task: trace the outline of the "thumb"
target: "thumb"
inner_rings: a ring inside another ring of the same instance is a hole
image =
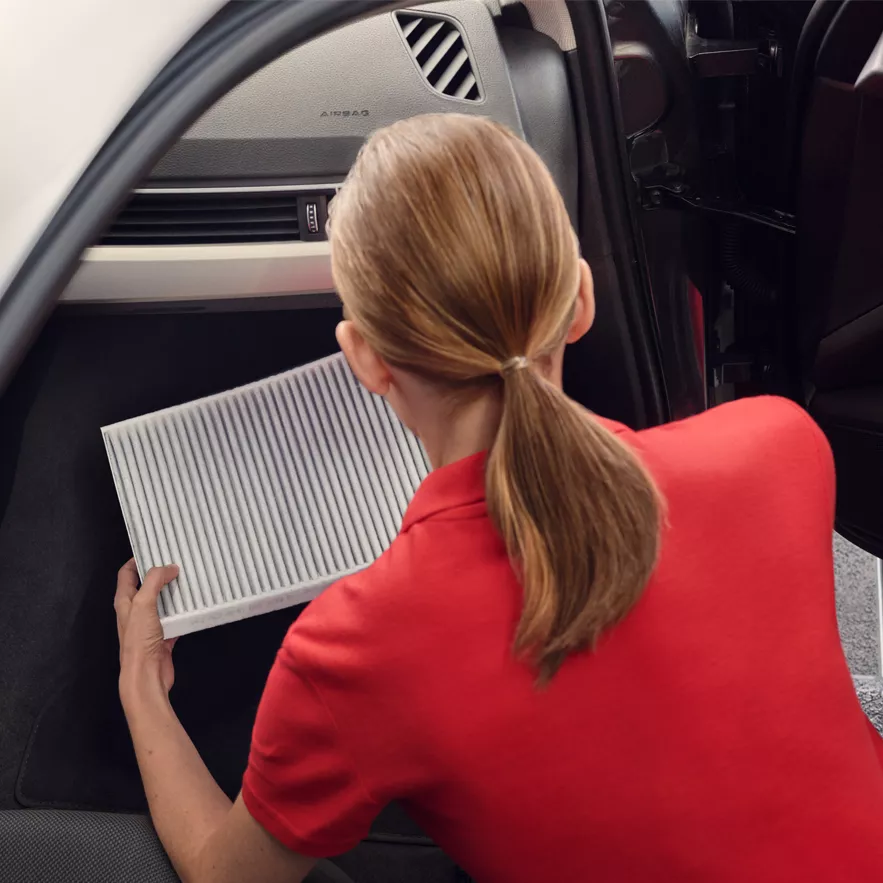
[[[179,575],[179,567],[175,565],[166,565],[151,568],[146,575],[141,587],[136,596],[135,601],[142,604],[155,603],[162,588]]]

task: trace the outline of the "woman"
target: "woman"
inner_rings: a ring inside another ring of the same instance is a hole
[[[382,806],[396,798],[455,859],[482,882],[883,880],[883,783],[879,740],[860,710],[842,653],[834,613],[831,550],[834,480],[830,451],[821,432],[797,406],[774,398],[741,401],[673,425],[638,433],[583,412],[560,391],[563,349],[588,331],[595,312],[592,279],[551,176],[531,148],[500,126],[482,119],[446,114],[403,121],[373,135],[334,202],[330,232],[334,278],[348,317],[338,328],[338,340],[359,381],[386,400],[423,442],[434,469],[413,498],[396,542],[372,567],[331,587],[296,621],[279,652],[261,703],[241,795],[232,806],[214,783],[168,704],[173,665],[156,616],[156,593],[177,572],[171,566],[150,572],[139,592],[131,564],[122,570],[117,598],[121,647],[120,687],[156,829],[184,881],[290,881],[303,879],[316,857],[341,853],[359,841]]]

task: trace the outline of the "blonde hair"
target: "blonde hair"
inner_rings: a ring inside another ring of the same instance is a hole
[[[493,385],[501,386],[502,416],[485,468],[488,512],[504,541],[523,588],[523,607],[513,646],[537,666],[541,682],[550,679],[570,652],[593,647],[604,630],[621,620],[640,597],[657,559],[661,502],[654,484],[633,451],[533,368],[561,346],[571,322],[580,281],[578,243],[559,192],[543,162],[529,146],[504,127],[484,118],[448,114],[413,117],[376,132],[366,143],[332,207],[329,229],[334,280],[347,312],[370,346],[390,365],[419,375],[461,397]]]

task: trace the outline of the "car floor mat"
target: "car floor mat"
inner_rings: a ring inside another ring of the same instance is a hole
[[[73,791],[81,756],[71,749],[54,758],[41,752],[52,718],[59,719],[58,732],[81,732],[84,738],[98,735],[78,718],[109,719],[116,705],[117,640],[112,603],[116,571],[131,553],[99,427],[247,383],[335,351],[334,330],[340,312],[329,309],[271,312],[171,315],[57,315],[51,320],[0,401],[0,705],[0,808],[14,808],[14,787],[30,739],[30,771],[43,764],[57,772],[29,793],[30,777],[24,777],[19,791],[37,801],[114,808],[113,801],[94,794],[102,775],[97,773],[89,794]],[[199,641],[191,648],[182,640],[176,652],[180,691],[193,690],[193,714],[205,697],[204,714],[246,719],[256,705],[268,666],[292,617],[291,611],[281,618],[234,633],[244,642],[234,648],[245,669],[232,677],[251,686],[221,702],[210,683],[196,684],[196,677],[213,678],[209,661],[197,660]],[[220,630],[216,646],[206,647],[206,653],[233,652]],[[42,712],[44,725],[30,738],[36,719]],[[88,756],[100,758],[100,751],[90,747]],[[73,681],[86,687],[67,688]]]
[[[120,811],[144,811],[146,803],[127,728],[118,697],[118,670],[111,645],[105,659],[98,660],[65,681],[48,699],[35,724],[22,764],[16,788],[16,799],[25,806]],[[281,641],[300,608],[280,611],[181,638],[174,652],[178,679],[171,693],[171,701],[182,723],[219,785],[232,798],[238,793],[247,760],[251,731],[262,689]]]

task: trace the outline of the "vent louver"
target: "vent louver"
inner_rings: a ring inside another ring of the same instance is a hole
[[[232,192],[159,193],[139,192],[134,194],[101,240],[100,245],[174,245],[296,241],[302,239],[298,215],[298,203],[306,196],[303,192],[282,191]],[[330,191],[316,196],[334,196]]]
[[[481,92],[473,63],[468,51],[464,37],[458,25],[450,19],[432,15],[403,12],[394,14],[412,55],[424,77],[433,89],[448,97],[471,101],[481,100]]]

